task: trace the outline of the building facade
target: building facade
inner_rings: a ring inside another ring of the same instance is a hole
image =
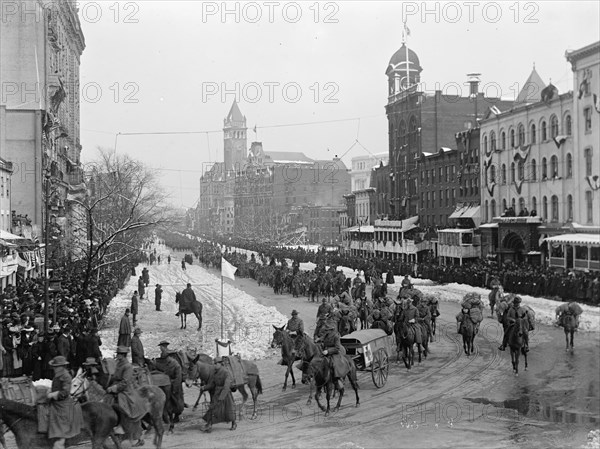
[[[352,168],[351,171],[351,191],[362,190],[371,186],[371,179],[373,170],[382,163],[387,164],[389,156],[388,152],[371,155],[364,155],[353,157],[351,161]]]

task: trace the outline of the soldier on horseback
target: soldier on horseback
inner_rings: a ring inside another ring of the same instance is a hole
[[[419,311],[414,305],[412,301],[406,300],[403,304],[402,309],[402,313],[403,323],[408,327],[412,327],[415,333],[415,343],[422,345],[422,340],[420,326],[417,326],[417,322],[419,318]],[[412,299],[418,301],[418,296],[414,295],[416,296]]]
[[[298,317],[298,312],[294,309],[291,314],[293,316],[288,321],[286,327],[287,331],[294,341],[294,347],[292,353],[294,356],[299,357],[298,354],[300,354],[303,348],[304,344],[304,327],[303,320]]]
[[[501,351],[504,351],[508,343],[508,339],[512,330],[517,323],[517,319],[521,319],[527,317],[527,311],[521,305],[521,298],[515,295],[512,306],[506,311],[506,315],[505,319],[508,325],[505,329],[502,345],[497,348]],[[524,335],[524,341],[525,351],[529,352],[528,343],[528,335],[526,332]]]
[[[323,296],[322,300],[322,304],[319,306],[317,314],[317,319],[324,316],[333,311],[333,308],[331,304],[327,302],[327,298]]]
[[[348,374],[348,365],[344,359],[346,354],[345,348],[341,344],[340,335],[338,331],[337,326],[334,320],[330,318],[323,326],[321,330],[321,337],[315,341],[319,340],[323,349],[322,355],[328,358],[333,372],[333,377],[335,386],[339,390],[343,389],[343,383],[342,379]]]
[[[429,306],[416,295],[413,300],[413,303],[417,309],[419,313],[418,321],[424,325],[427,330],[427,335],[423,337],[427,338],[432,335],[431,322],[431,312]]]

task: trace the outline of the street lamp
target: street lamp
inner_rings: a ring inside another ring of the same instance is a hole
[[[51,180],[51,173],[49,169],[44,169],[44,176],[45,180],[44,191],[44,204],[45,208],[44,215],[44,290],[45,294],[44,299],[44,330],[47,334],[49,325],[49,290],[48,267],[48,242],[49,220],[49,191]]]

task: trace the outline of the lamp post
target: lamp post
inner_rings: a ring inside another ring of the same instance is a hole
[[[44,299],[44,330],[47,334],[49,325],[49,312],[48,308],[49,304],[49,290],[48,267],[48,242],[49,220],[48,205],[49,207],[49,191],[51,175],[50,170],[46,169],[44,171],[45,182],[44,189],[45,194],[44,203],[45,210],[44,213],[44,290],[45,294]]]

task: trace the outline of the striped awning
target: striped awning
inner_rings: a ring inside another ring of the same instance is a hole
[[[567,244],[574,245],[587,246],[600,247],[600,235],[596,234],[578,233],[573,234],[564,234],[546,238],[545,241],[556,244]]]

